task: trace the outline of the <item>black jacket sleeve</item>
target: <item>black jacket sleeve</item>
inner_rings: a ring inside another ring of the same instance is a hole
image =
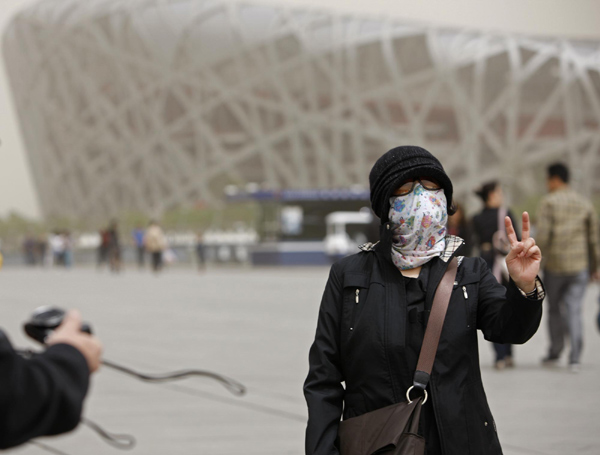
[[[304,393],[308,408],[308,423],[306,433],[305,450],[307,455],[337,455],[336,441],[338,429],[343,407],[344,389],[341,383],[344,379],[341,371],[339,346],[340,338],[340,323],[342,299],[342,288],[334,266],[331,270],[321,303],[315,339],[309,354],[309,373],[304,385]]]
[[[481,278],[479,284],[479,290],[477,314],[477,326],[483,333],[486,340],[497,343],[523,344],[531,338],[538,329],[542,315],[542,298],[536,300],[525,298],[511,278],[506,288],[498,283],[483,259],[479,258],[481,270]]]
[[[59,344],[49,347],[45,352],[30,359],[24,359],[15,352],[5,335],[0,330],[0,449],[16,446],[38,436],[59,434],[74,429],[80,420],[83,402],[89,386],[89,369],[85,358],[73,345]]]

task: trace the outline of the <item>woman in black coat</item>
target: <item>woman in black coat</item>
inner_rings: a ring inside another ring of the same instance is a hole
[[[381,220],[379,243],[363,245],[361,252],[343,259],[332,266],[320,308],[316,336],[309,355],[310,369],[304,388],[309,414],[306,438],[306,455],[335,455],[339,453],[337,438],[340,417],[347,419],[405,400],[406,391],[413,385],[413,377],[435,291],[451,259],[458,254],[463,239],[445,235],[447,218],[452,212],[452,185],[441,164],[433,155],[420,147],[404,146],[390,150],[377,161],[370,174],[371,200],[373,210]],[[431,455],[497,455],[502,453],[493,419],[488,406],[480,375],[476,329],[482,330],[487,340],[503,343],[524,343],[537,331],[542,313],[543,285],[537,276],[542,254],[529,234],[529,216],[523,213],[523,239],[519,243],[509,220],[506,227],[512,244],[507,263],[512,278],[506,288],[497,282],[481,258],[459,258],[459,266],[427,391],[430,399],[422,408],[419,433],[426,438],[426,454]]]

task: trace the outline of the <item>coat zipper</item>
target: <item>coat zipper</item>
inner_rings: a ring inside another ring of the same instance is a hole
[[[354,326],[356,309],[359,303],[359,298],[360,290],[358,287],[355,292],[355,303],[353,307],[351,323],[350,331],[353,331]]]
[[[468,302],[466,302],[468,299],[468,295],[467,291],[466,286],[462,286],[463,293],[465,300],[465,308],[467,324],[467,329],[470,329],[471,324],[470,323],[471,318],[470,320],[469,306]]]
[[[442,428],[439,416],[438,417],[439,412],[438,411],[439,407],[437,405],[437,394],[433,393],[434,388],[434,384],[433,377],[431,377],[428,385],[432,401],[431,404],[433,406],[434,410],[433,414],[435,419],[438,430],[438,434],[443,454],[445,451],[445,447],[446,443],[442,431],[439,430]]]

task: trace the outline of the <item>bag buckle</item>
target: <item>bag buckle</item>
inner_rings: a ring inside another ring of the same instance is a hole
[[[412,400],[410,398],[410,392],[416,387],[413,385],[407,390],[406,395],[406,396],[408,404],[412,404]],[[424,398],[422,403],[423,405],[427,402],[428,396],[427,390],[421,389],[424,393]]]

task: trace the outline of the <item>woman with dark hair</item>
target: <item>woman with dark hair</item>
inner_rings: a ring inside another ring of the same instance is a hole
[[[529,215],[523,214],[523,239],[518,241],[510,220],[506,220],[511,249],[506,261],[511,278],[506,288],[498,283],[482,259],[457,256],[463,239],[446,235],[447,218],[455,210],[452,203],[453,187],[440,162],[429,152],[419,147],[401,146],[388,151],[374,165],[369,176],[372,208],[381,221],[379,243],[362,245],[361,252],[338,261],[332,267],[321,303],[315,339],[309,354],[310,369],[304,387],[309,414],[305,449],[307,455],[338,455],[340,448],[338,434],[341,416],[345,420],[404,401],[410,386],[428,393],[429,399],[422,407],[417,432],[426,439],[426,455],[502,454],[501,448],[483,388],[479,366],[477,329],[481,329],[486,339],[500,343],[524,343],[537,331],[542,313],[543,285],[537,276],[542,254],[529,234]],[[458,268],[429,380],[425,385],[413,382],[418,358],[436,289],[450,264],[458,263]]]
[[[473,229],[480,255],[486,262],[489,269],[500,283],[506,286],[509,279],[505,264],[505,257],[509,249],[504,222],[507,215],[515,226],[515,220],[510,210],[505,207],[502,189],[498,182],[492,181],[483,185],[476,193],[482,200],[485,206],[483,210],[473,218]],[[513,352],[511,344],[493,343],[495,354],[495,360],[494,367],[498,370],[502,370],[506,367],[514,367]]]
[[[465,214],[461,204],[456,203],[456,212],[448,218],[447,233],[449,235],[458,236],[464,240],[464,244],[461,248],[461,254],[465,256],[470,256],[473,248],[472,237],[472,230],[471,225]]]

